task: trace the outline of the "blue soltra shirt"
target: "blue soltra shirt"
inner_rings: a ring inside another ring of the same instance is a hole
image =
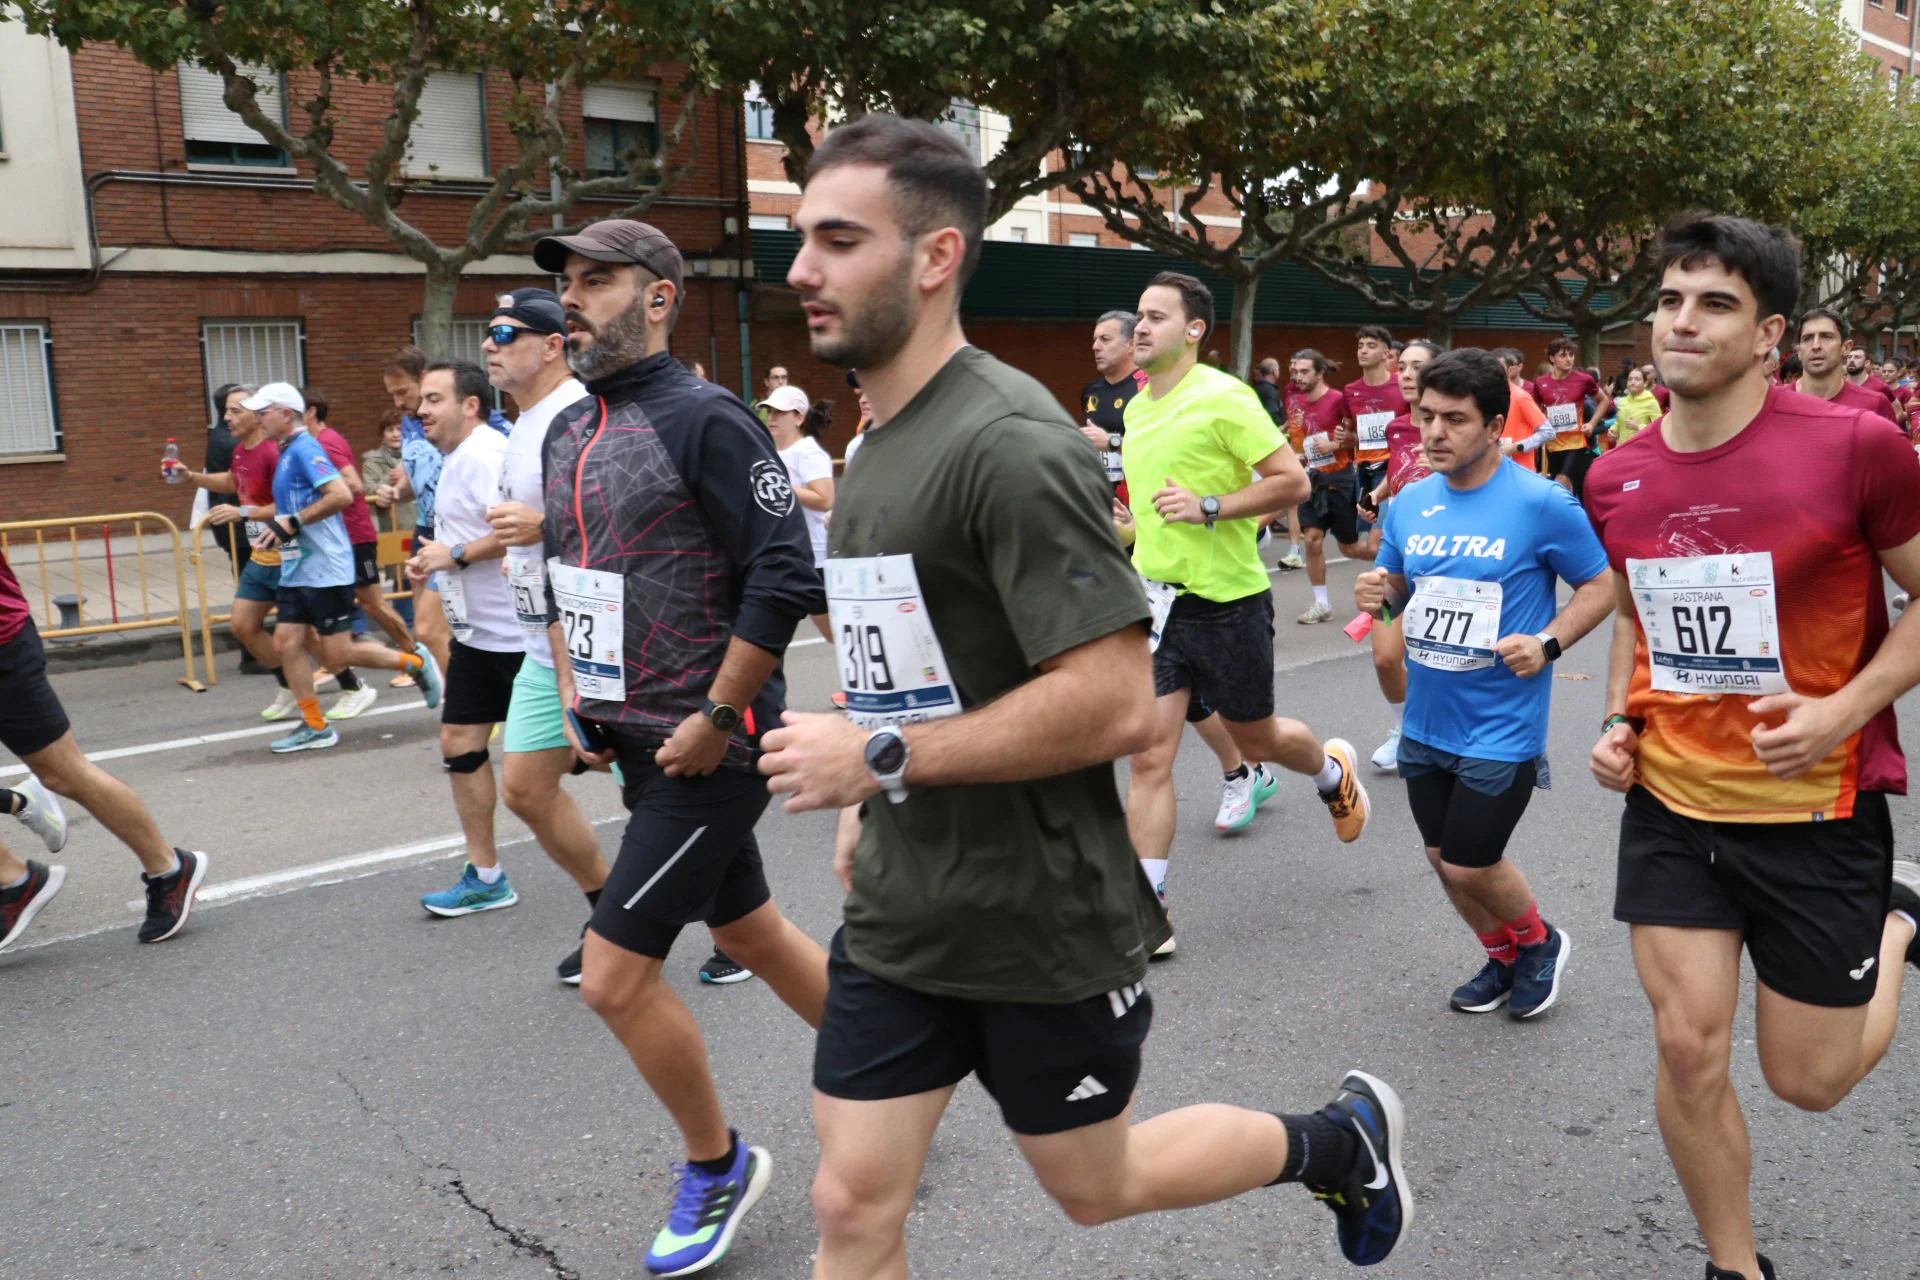
[[[350,540],[342,517],[338,514],[302,527],[295,542],[282,548],[282,587],[352,586],[355,577]],[[319,499],[323,485],[346,483],[319,443],[304,430],[297,431],[282,442],[273,482],[275,508],[280,515],[294,515]]]
[[[1376,567],[1404,576],[1417,597],[1422,579],[1438,577],[1498,583],[1502,589],[1497,637],[1542,632],[1557,613],[1556,579],[1576,585],[1589,581],[1608,567],[1605,551],[1576,499],[1564,488],[1515,464],[1502,464],[1488,481],[1472,490],[1451,489],[1444,476],[1433,475],[1404,488],[1387,507]],[[1463,756],[1513,762],[1532,760],[1545,752],[1553,673],[1551,665],[1531,678],[1519,679],[1503,664],[1462,671],[1436,670],[1409,660],[1404,733],[1416,741]]]

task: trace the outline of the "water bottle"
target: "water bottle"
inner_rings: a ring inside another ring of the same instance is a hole
[[[184,480],[185,469],[180,460],[180,451],[174,438],[168,438],[163,454],[162,470],[164,479],[170,484],[179,484]]]

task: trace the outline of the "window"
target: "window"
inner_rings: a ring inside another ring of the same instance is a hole
[[[59,453],[60,437],[55,411],[50,356],[50,334],[46,325],[37,323],[0,324],[0,456]]]
[[[214,388],[230,383],[258,387],[272,381],[284,381],[300,387],[304,382],[304,334],[299,320],[268,321],[202,321],[201,332],[206,397],[210,404]]]
[[[1910,0],[1895,0],[1894,11],[1895,15],[1901,17],[1907,17],[1910,12]]]
[[[633,157],[650,158],[658,153],[659,143],[655,86],[648,84],[606,82],[587,86],[583,92],[586,173],[590,178],[617,177],[628,174]]]
[[[743,107],[745,135],[748,140],[771,141],[775,139],[773,124],[773,114],[771,105],[765,101],[757,84],[749,84],[743,96]]]
[[[434,72],[426,78],[418,104],[418,116],[413,125],[408,144],[404,171],[413,176],[461,179],[484,178],[488,172],[485,112],[482,77],[477,74]]]
[[[480,346],[485,339],[488,316],[453,317],[448,351],[427,351],[430,362],[443,359],[464,360],[485,369],[485,356]],[[412,325],[412,341],[420,347],[422,332],[420,320],[416,318]]]
[[[1900,100],[1902,84],[1902,72],[1900,68],[1896,67],[1890,69],[1889,92],[1892,99],[1896,102]]]
[[[965,99],[956,98],[937,122],[940,127],[961,141],[975,161],[981,161],[981,121],[979,108]]]
[[[287,154],[269,143],[224,104],[225,83],[217,72],[195,65],[183,63],[177,66],[186,154],[189,165],[209,165],[282,168],[289,166]],[[285,124],[284,79],[277,71],[244,63],[240,68],[255,83],[257,101],[264,112]]]
[[[791,230],[791,219],[788,215],[749,214],[749,230],[770,231],[784,231]]]
[[[1028,239],[1028,232],[1026,227],[1008,227],[1008,237],[1011,242],[1018,243],[1026,243]]]
[[[1099,247],[1098,233],[1086,232],[1073,232],[1068,234],[1068,245],[1076,247]]]

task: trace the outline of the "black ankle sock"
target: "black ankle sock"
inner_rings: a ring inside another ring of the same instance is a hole
[[[1350,1126],[1332,1121],[1323,1112],[1307,1115],[1278,1115],[1285,1128],[1289,1146],[1286,1159],[1276,1183],[1299,1182],[1314,1186],[1332,1185],[1349,1171],[1357,1157],[1359,1144]]]
[[[730,1133],[730,1144],[726,1156],[716,1160],[696,1160],[689,1162],[709,1174],[720,1177],[731,1171],[738,1154],[738,1144],[737,1135]]]
[[[344,668],[336,673],[339,686],[343,691],[351,692],[358,691],[362,686],[357,674],[350,668]]]
[[[1759,1259],[1761,1271],[1760,1277],[1745,1278],[1744,1273],[1727,1270],[1714,1266],[1710,1260],[1707,1266],[1707,1280],[1774,1280],[1774,1273],[1770,1260],[1760,1254]]]
[[[26,796],[19,792],[4,788],[0,788],[0,813],[13,815],[23,811],[26,805]]]
[[[1249,766],[1244,762],[1233,771],[1224,773],[1224,778],[1228,781],[1236,781],[1248,776],[1249,772]]]
[[[281,689],[290,689],[283,668],[276,667],[272,669],[272,673]]]
[[[584,895],[591,906],[596,907],[603,891],[597,888],[596,890],[584,891]]]

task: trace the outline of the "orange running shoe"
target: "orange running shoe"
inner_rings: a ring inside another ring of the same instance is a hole
[[[1336,738],[1326,741],[1324,748],[1328,756],[1338,761],[1342,771],[1341,781],[1333,791],[1320,793],[1320,797],[1326,805],[1333,820],[1336,833],[1341,842],[1350,843],[1358,839],[1366,827],[1370,812],[1370,799],[1357,769],[1354,748],[1345,740]]]

